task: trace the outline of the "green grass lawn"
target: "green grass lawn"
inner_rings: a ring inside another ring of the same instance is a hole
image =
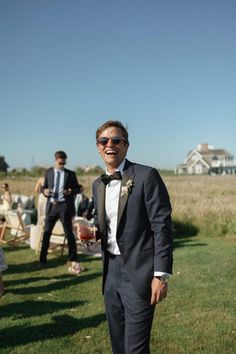
[[[66,256],[54,255],[49,255],[49,268],[42,270],[38,268],[38,257],[26,244],[13,249],[8,246],[3,246],[9,268],[4,274],[4,283],[8,293],[0,301],[0,353],[40,353],[71,353],[88,354],[99,353],[103,354],[111,353],[101,291],[101,259],[80,255],[80,260],[87,270],[77,277],[67,274]],[[152,333],[151,346],[151,353],[169,354],[167,353],[190,353],[225,354],[236,352],[236,325],[235,321],[236,295],[236,284],[235,280],[236,268],[235,253],[236,240],[231,238],[207,238],[199,236],[189,238],[179,238],[175,239],[174,264],[174,275],[170,281],[168,298],[157,306]]]

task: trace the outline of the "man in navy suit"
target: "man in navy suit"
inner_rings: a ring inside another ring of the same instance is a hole
[[[128,132],[120,121],[108,121],[98,128],[96,134],[96,140],[97,148],[106,166],[106,173],[97,179],[93,184],[93,192],[95,211],[95,223],[97,227],[97,235],[101,240],[103,255],[103,289],[106,315],[108,322],[113,354],[150,354],[149,346],[151,329],[155,305],[167,296],[167,281],[172,271],[172,243],[173,237],[172,233],[171,206],[168,193],[165,185],[156,169],[151,167],[133,163],[126,159],[127,152],[129,145]]]
[[[79,272],[79,268],[77,260],[77,251],[75,238],[72,227],[72,219],[75,214],[74,196],[78,193],[80,193],[80,187],[74,172],[63,167],[66,165],[67,154],[63,151],[57,151],[55,154],[55,167],[49,168],[46,172],[44,181],[43,192],[47,198],[46,211],[45,225],[40,256],[40,266],[45,266],[47,259],[47,254],[49,246],[51,234],[55,224],[58,219],[61,220],[68,243],[69,252],[68,259],[72,264]]]

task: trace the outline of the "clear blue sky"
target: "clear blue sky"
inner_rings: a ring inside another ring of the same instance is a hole
[[[215,147],[224,148],[236,156],[236,0],[44,0],[0,0],[0,116],[1,122],[0,155],[4,156],[11,169],[19,166],[29,168],[33,165],[53,165],[55,151],[61,149],[67,151],[69,168],[91,164],[103,165],[95,145],[95,129],[107,119],[118,119],[128,126],[130,137],[129,160],[162,168],[173,168],[184,159],[188,151],[201,143],[207,142]]]

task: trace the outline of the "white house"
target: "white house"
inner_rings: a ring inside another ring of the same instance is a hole
[[[178,174],[223,174],[221,175],[228,174],[236,174],[236,161],[233,155],[223,149],[215,149],[214,147],[207,144],[201,144],[197,146],[197,148],[192,150],[188,153],[186,158],[183,164],[176,166],[175,172]]]

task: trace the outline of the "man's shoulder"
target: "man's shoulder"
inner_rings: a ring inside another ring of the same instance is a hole
[[[75,175],[75,172],[69,169],[65,168],[64,167],[64,172],[68,174],[71,174]]]
[[[54,171],[54,167],[51,167],[47,169],[46,172],[48,174],[49,174]]]
[[[134,171],[141,172],[146,172],[154,170],[155,170],[157,169],[151,166],[138,163],[129,161],[128,159],[127,161],[127,167],[132,166],[133,166]]]
[[[101,182],[101,177],[100,176],[98,177],[93,181],[92,185],[96,185]]]
[[[126,170],[129,175],[130,173],[134,174],[136,179],[139,179],[146,180],[150,178],[155,178],[153,179],[158,180],[160,179],[160,175],[157,169],[158,168],[153,167],[149,165],[146,165],[134,162],[127,161]]]

